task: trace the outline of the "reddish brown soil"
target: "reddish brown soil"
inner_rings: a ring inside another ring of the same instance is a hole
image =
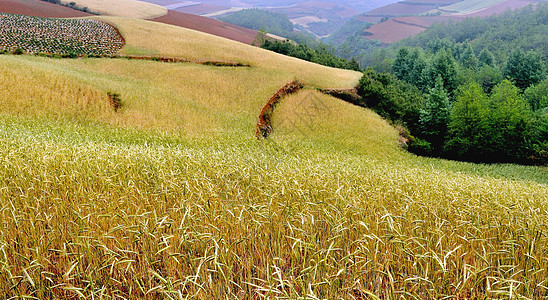
[[[500,14],[508,10],[512,10],[522,8],[537,2],[534,1],[520,0],[508,0],[480,11],[467,15],[475,17],[477,16],[481,17],[485,17],[496,14]]]
[[[201,5],[196,5],[179,8],[175,10],[177,11],[190,14],[200,15],[220,11],[228,8],[229,7],[220,6],[205,4],[199,4]]]
[[[389,20],[372,26],[365,31],[369,34],[364,37],[371,40],[378,40],[383,43],[392,43],[417,34],[427,29],[424,27],[402,23],[397,22],[394,18]]]
[[[237,41],[247,44],[252,44],[258,33],[258,31],[241,27],[239,26],[199,16],[169,10],[166,15],[153,19],[153,21],[174,25],[207,33]]]
[[[258,139],[263,138],[267,138],[272,131],[271,118],[275,108],[279,103],[281,99],[298,91],[303,87],[298,81],[293,81],[284,86],[273,95],[266,104],[261,111],[257,125],[256,136]]]
[[[423,13],[436,8],[436,5],[427,3],[423,4],[411,4],[403,2],[400,2],[388,5],[370,11],[363,14],[362,16],[366,17],[371,16],[394,16],[415,15]]]
[[[39,0],[0,0],[0,12],[41,17],[60,18],[66,18],[79,17],[92,16],[89,14],[66,7]]]
[[[474,13],[462,15],[446,16],[421,17],[417,16],[413,17],[398,17],[379,24],[374,25],[366,30],[366,38],[373,40],[378,40],[384,43],[391,43],[399,41],[405,38],[413,36],[425,30],[433,24],[447,22],[451,20],[456,21],[460,21],[467,17],[485,17],[505,12],[505,10],[522,8],[535,2],[529,0],[508,0],[483,10]]]

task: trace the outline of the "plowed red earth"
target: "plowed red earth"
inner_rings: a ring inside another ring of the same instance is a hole
[[[66,7],[39,0],[0,0],[0,12],[41,17],[60,18],[84,17],[92,15],[79,11]]]
[[[222,37],[248,44],[252,44],[258,33],[258,31],[241,27],[239,26],[199,16],[169,10],[166,15],[153,19],[153,21],[178,26],[203,32]]]
[[[467,14],[447,16],[423,17],[418,16],[412,17],[398,17],[379,24],[374,25],[367,29],[366,39],[377,40],[384,43],[391,43],[399,41],[405,38],[413,36],[425,30],[434,23],[439,23],[448,22],[449,20],[458,21],[462,20],[467,17],[485,17],[502,13],[509,9],[516,9],[525,7],[530,4],[534,3],[534,1],[526,0],[508,0],[483,10]]]

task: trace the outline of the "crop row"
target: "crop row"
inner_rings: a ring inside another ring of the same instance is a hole
[[[123,39],[116,28],[102,21],[86,19],[56,19],[35,17],[0,13],[0,50],[5,50],[12,51],[19,48],[28,53],[41,53],[64,54],[72,53],[78,55],[110,55],[114,54],[120,50],[124,43]]]

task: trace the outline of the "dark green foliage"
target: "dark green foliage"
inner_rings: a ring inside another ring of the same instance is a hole
[[[536,111],[541,109],[548,108],[548,79],[545,79],[536,85],[530,87],[525,90],[525,97],[529,103],[532,109]]]
[[[518,87],[523,90],[524,90],[530,86],[538,83],[546,77],[544,64],[541,57],[537,53],[530,51],[526,53],[520,49],[516,49],[509,56],[504,69],[504,75],[508,78]]]
[[[219,18],[222,21],[248,28],[257,30],[261,30],[278,35],[288,37],[293,31],[294,27],[287,15],[259,9],[246,9],[226,15]]]
[[[479,54],[477,58],[478,59],[478,63],[480,67],[485,66],[495,67],[495,58],[493,54],[486,48],[484,48]]]
[[[261,48],[273,51],[282,54],[302,59],[308,61],[332,67],[360,71],[361,69],[357,61],[354,59],[349,60],[338,57],[333,54],[333,50],[327,45],[320,43],[316,49],[314,49],[306,45],[300,44],[298,45],[292,42],[288,41],[281,42],[276,40],[272,41],[270,40],[265,40],[261,46]]]
[[[419,120],[420,126],[420,136],[432,144],[432,150],[438,153],[441,152],[447,134],[451,111],[451,104],[448,95],[443,86],[443,80],[441,76],[438,77],[434,88],[431,88],[424,108],[420,110],[420,116]]]
[[[501,82],[504,78],[501,71],[497,68],[492,66],[484,65],[477,70],[471,73],[468,78],[478,82],[486,93],[490,93],[495,86]]]
[[[519,89],[508,80],[504,80],[494,88],[490,98],[485,94],[479,84],[471,83],[460,88],[457,97],[457,101],[453,110],[449,127],[450,137],[447,143],[446,148],[454,158],[486,162],[525,162],[530,153],[529,149],[530,144],[527,140],[531,127],[530,123],[531,117],[527,103],[520,94]]]
[[[478,60],[474,52],[474,51],[469,43],[465,43],[465,49],[460,56],[459,59],[460,64],[465,68],[474,69],[476,68],[478,64]]]
[[[402,47],[398,52],[396,58],[392,64],[392,69],[397,78],[406,82],[411,83],[418,87],[422,88],[424,86],[422,74],[427,65],[426,61],[421,53],[418,48],[412,48]]]
[[[16,47],[18,48],[14,49],[12,53],[15,55],[20,55],[24,54],[24,52],[20,47]]]
[[[530,162],[543,165],[548,166],[548,107],[540,110],[536,111],[531,123],[530,141],[529,149],[531,154],[528,158]]]
[[[449,127],[450,138],[446,144],[446,149],[450,152],[453,157],[471,161],[481,161],[483,153],[478,153],[478,149],[483,148],[484,137],[487,133],[486,126],[484,120],[487,114],[487,97],[479,84],[472,82],[462,86],[458,90],[456,100],[452,112]]]
[[[419,127],[420,110],[424,108],[425,100],[421,92],[415,86],[399,80],[393,75],[386,73],[379,73],[370,68],[365,70],[364,75],[360,80],[358,88],[358,93],[362,98],[362,105],[373,109],[381,116],[390,120],[395,123],[400,123],[404,125],[413,132]]]
[[[433,88],[438,77],[441,76],[443,83],[443,87],[450,95],[454,92],[458,85],[457,64],[450,51],[448,51],[444,48],[437,52],[437,53],[432,59],[426,68],[423,73],[423,77],[424,83],[423,90],[427,88]]]

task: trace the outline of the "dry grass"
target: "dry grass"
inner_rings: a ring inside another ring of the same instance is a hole
[[[167,14],[167,9],[161,6],[146,2],[134,0],[70,0],[62,1],[67,4],[74,1],[78,7],[86,7],[91,11],[106,15],[144,19],[152,19]]]
[[[222,68],[197,65],[106,59],[59,60],[25,56],[0,56],[0,159],[0,299],[300,299],[416,299],[469,298],[539,299],[548,296],[548,225],[548,169],[507,165],[485,166],[414,157],[396,148],[397,132],[374,113],[307,89],[284,100],[277,108],[273,119],[274,135],[261,143],[253,136],[256,119],[263,104],[278,88],[295,77],[336,85],[344,82],[337,76],[320,79],[311,73],[258,66],[251,68]],[[109,105],[107,91],[121,93],[123,107],[116,114]]]
[[[126,45],[119,53],[129,55],[143,55],[177,57],[193,61],[221,61],[241,63],[249,65],[255,68],[283,71],[294,75],[299,81],[309,85],[326,88],[348,88],[356,86],[361,76],[359,72],[338,69],[322,66],[255,47],[215,36],[179,27],[148,21],[120,18],[99,18],[117,26],[126,40]],[[169,39],[164,38],[169,35]]]

